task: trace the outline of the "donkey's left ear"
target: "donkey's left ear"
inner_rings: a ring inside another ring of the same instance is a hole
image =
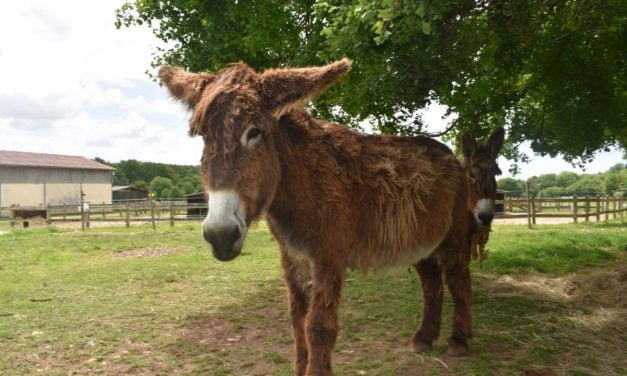
[[[300,105],[313,97],[317,94],[325,89],[342,76],[349,72],[351,68],[351,61],[347,58],[322,67],[298,68],[277,69],[265,71],[261,76],[260,85],[260,90],[272,112],[278,117],[292,108]]]
[[[490,149],[493,156],[496,157],[503,145],[504,141],[505,131],[503,127],[498,127],[491,133],[485,145]]]
[[[476,149],[477,147],[477,143],[473,135],[470,131],[467,131],[463,134],[462,139],[462,145],[461,143],[462,152],[463,156],[468,160],[469,160],[472,154]]]

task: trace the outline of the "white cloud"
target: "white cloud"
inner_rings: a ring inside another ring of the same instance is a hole
[[[5,3],[0,16],[0,132],[0,149],[80,155],[91,157],[97,156],[110,160],[134,159],[184,164],[197,163],[202,149],[199,140],[188,138],[186,134],[186,114],[179,106],[168,99],[164,89],[149,80],[144,73],[149,66],[152,48],[159,43],[148,30],[139,28],[116,30],[114,26],[114,10],[123,4],[124,0],[101,2],[65,0],[45,3],[33,0]]]

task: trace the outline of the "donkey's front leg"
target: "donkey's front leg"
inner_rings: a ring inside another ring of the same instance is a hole
[[[310,278],[308,265],[299,265],[290,260],[285,251],[281,251],[281,260],[284,271],[288,294],[289,310],[292,321],[296,357],[294,367],[296,376],[304,376],[308,362],[308,352],[305,331],[305,321],[309,305],[308,282]]]
[[[309,361],[306,376],[332,376],[331,361],[331,354],[335,344],[339,330],[338,319],[338,312],[341,290],[345,274],[345,266],[330,263],[319,264],[314,267],[312,284],[310,292],[310,303],[306,326],[306,334],[309,351]]]

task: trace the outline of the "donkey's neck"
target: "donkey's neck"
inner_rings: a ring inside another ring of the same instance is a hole
[[[318,149],[313,146],[313,137],[308,126],[312,120],[306,112],[291,112],[279,118],[279,129],[274,138],[281,166],[281,178],[273,201],[268,211],[268,215],[281,222],[294,220],[308,209],[306,207],[318,189],[316,178],[318,171],[308,168],[311,161],[321,158],[325,158]]]
[[[292,111],[279,119],[279,129],[274,138],[281,166],[281,177],[273,200],[268,210],[268,219],[283,231],[299,233],[307,232],[306,228],[298,228],[298,226],[307,226],[320,215],[320,202],[325,196],[325,179],[334,174],[333,168],[337,168],[333,148],[324,145],[320,142],[323,123],[311,118],[309,114],[303,111]],[[289,234],[282,234],[289,238]]]

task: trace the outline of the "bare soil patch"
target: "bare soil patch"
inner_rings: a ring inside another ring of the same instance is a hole
[[[128,250],[123,251],[115,253],[115,257],[122,258],[137,258],[150,257],[161,256],[170,254],[175,253],[181,250],[177,248],[165,247],[147,247],[145,248],[140,248]]]
[[[536,218],[536,224],[560,224],[573,223],[573,218]],[[493,223],[494,225],[505,224],[512,224],[525,225],[529,222],[527,218],[496,218]],[[596,221],[596,220],[591,217],[591,221]],[[580,218],[580,222],[584,220]]]
[[[191,344],[195,345],[195,350],[203,353],[217,364],[223,365],[236,375],[253,375],[257,376],[273,374],[279,364],[291,364],[293,348],[291,336],[291,328],[284,305],[274,305],[258,309],[253,312],[239,312],[245,315],[253,315],[257,318],[249,320],[234,316],[230,317],[220,314],[211,314],[191,319],[186,327],[178,330],[179,344],[187,344],[187,346],[176,346],[181,349],[187,347]],[[187,358],[190,353],[181,353],[181,357]],[[227,356],[232,353],[238,356]]]

